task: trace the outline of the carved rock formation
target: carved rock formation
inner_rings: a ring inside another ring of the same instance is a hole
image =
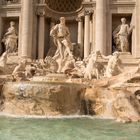
[[[122,74],[120,79],[120,76],[118,76],[106,79],[95,81],[94,86],[91,88],[87,88],[84,97],[85,99],[90,101],[92,109],[95,113],[97,115],[108,118],[114,118],[118,121],[125,123],[125,122],[138,121],[140,120],[140,100],[139,96],[140,94],[139,92],[140,88],[139,84],[136,84],[135,82],[137,82],[140,80],[139,77],[134,74],[131,78],[126,75],[128,74]],[[134,83],[129,83],[131,82],[134,82]],[[113,81],[115,82],[110,82]]]
[[[31,82],[22,82],[16,83],[18,82],[12,83],[12,82],[4,85],[2,94],[4,98],[3,99],[4,102],[2,112],[17,115],[63,115],[80,114],[80,111],[81,95],[83,87],[77,84],[73,84],[59,83],[49,83],[43,82],[45,83]]]

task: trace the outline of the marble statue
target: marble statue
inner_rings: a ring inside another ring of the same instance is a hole
[[[56,25],[52,28],[50,32],[50,36],[52,36],[54,40],[54,43],[57,47],[57,49],[54,56],[53,55],[53,59],[58,63],[58,66],[57,73],[61,73],[63,69],[63,67],[64,67],[67,60],[66,60],[68,57],[72,57],[73,56],[71,51],[72,47],[72,44],[70,40],[70,33],[68,28],[65,24],[65,18],[63,17],[60,18],[60,23]]]
[[[6,67],[7,59],[7,52],[4,52],[0,58],[0,71],[4,72]]]
[[[74,55],[70,56],[66,58],[65,57],[64,63],[65,61],[64,66],[62,70],[63,73],[69,74],[71,71],[72,70],[75,68],[75,62],[76,62],[73,56]]]
[[[6,46],[6,50],[8,53],[12,53],[17,51],[17,42],[18,38],[16,32],[15,26],[15,22],[11,21],[10,24],[10,28],[9,26],[8,30],[4,35],[2,42],[4,42],[5,46]]]
[[[119,51],[118,53],[117,51],[112,54],[114,55],[106,56],[102,55],[102,58],[107,59],[108,59],[108,63],[106,69],[105,76],[110,77],[115,76],[121,73],[123,70],[122,71],[121,61],[119,57]]]
[[[0,114],[13,116],[28,116],[28,115],[45,118],[51,116],[79,115],[95,115],[106,118],[113,118],[121,122],[136,121],[140,121],[140,59],[138,63],[139,54],[138,49],[140,42],[137,35],[140,34],[140,29],[139,22],[135,23],[136,28],[137,30],[134,36],[135,39],[133,45],[138,44],[133,49],[132,55],[129,53],[119,53],[122,52],[127,52],[130,50],[129,43],[130,34],[133,28],[127,24],[125,18],[120,19],[122,23],[113,33],[114,40],[116,44],[116,51],[111,55],[105,56],[100,53],[109,53],[111,46],[106,46],[111,39],[108,31],[106,34],[106,26],[109,22],[107,16],[99,16],[106,14],[106,2],[104,3],[99,0],[96,1],[95,9],[101,8],[100,10],[96,10],[97,14],[96,18],[92,15],[94,14],[91,8],[91,4],[84,3],[86,7],[78,12],[74,10],[79,18],[77,25],[72,15],[68,17],[72,35],[65,23],[66,21],[64,17],[60,17],[60,22],[54,26],[54,22],[58,19],[55,12],[51,12],[47,4],[48,0],[22,0],[21,6],[22,8],[19,30],[23,30],[20,33],[19,47],[17,46],[18,38],[16,31],[16,27],[14,22],[10,22],[10,26],[4,35],[2,45],[3,47],[1,51],[6,50],[0,58]],[[2,4],[0,0],[0,9],[4,9],[1,14],[0,19],[4,23],[12,16],[14,17],[17,12],[15,7],[20,8],[16,4],[21,2],[21,0],[6,0]],[[130,11],[132,6],[136,8],[137,12],[133,12],[132,21],[139,15],[140,11],[139,4],[140,6],[140,0],[137,0],[136,5],[139,5],[135,7],[133,1],[130,5]],[[49,49],[49,46],[56,46],[56,53],[53,49],[43,60],[43,55],[47,50],[45,48],[46,44]],[[64,3],[62,7],[57,6],[49,7],[56,11],[55,7],[61,8],[60,14],[58,10],[57,13],[59,17],[64,11]],[[44,23],[45,17],[50,19],[45,24],[49,25],[53,28],[51,30],[50,27],[45,28]],[[113,26],[116,25],[117,16],[113,14]],[[77,43],[72,43],[70,39],[70,34],[75,40],[77,35]],[[34,23],[33,13],[39,19]],[[3,14],[7,12],[7,8],[11,11],[11,15]],[[45,36],[44,31],[50,31],[50,35]],[[33,6],[36,5],[37,14],[35,12]],[[17,56],[17,49],[20,47],[20,51]],[[128,8],[128,4],[124,3],[124,7]],[[65,16],[71,11],[66,10]],[[53,39],[54,43],[53,45],[49,37]],[[93,26],[95,20],[98,25]],[[2,26],[0,21],[0,35]],[[28,63],[23,59],[23,57],[27,59]],[[129,19],[131,15],[126,14]],[[82,60],[83,55],[87,57]],[[50,0],[54,3],[57,0]],[[115,5],[111,1],[110,5]],[[122,66],[122,61],[124,65],[124,70]],[[71,0],[76,4],[75,0]],[[99,29],[103,26],[103,30]],[[78,32],[74,30],[78,28]],[[95,37],[96,41],[92,41]],[[100,47],[100,51],[96,50]],[[22,61],[18,61],[20,57]],[[49,45],[45,43],[50,42]]]
[[[13,80],[19,81],[24,80],[26,80],[25,72],[26,70],[26,60],[21,60],[23,61],[20,61],[18,65],[17,65],[12,73]]]
[[[33,77],[36,73],[37,69],[36,65],[33,63],[32,63],[28,66],[26,66],[25,71],[25,76],[29,78]]]
[[[48,56],[47,56],[44,61],[45,61],[46,67],[45,65],[45,70],[46,68],[48,72],[49,71],[51,73],[56,73],[58,69],[58,64],[52,57]]]
[[[101,58],[101,54],[100,51],[95,51],[97,52],[93,52],[87,57],[82,60],[75,60],[73,59],[72,61],[72,59],[68,62],[71,64],[71,68],[70,75],[71,73],[72,77],[76,77],[83,78],[91,80],[94,76],[96,79],[100,79],[104,74],[105,70],[105,68],[101,61],[98,60],[98,58]]]
[[[88,59],[87,65],[85,69],[84,78],[90,79],[91,81],[93,73],[95,73],[97,79],[99,79],[99,72],[97,68],[97,60],[100,55],[101,55],[99,51],[95,51],[97,52],[91,54]]]
[[[77,77],[81,78],[84,77],[85,70],[86,64],[84,61],[79,61],[81,60],[77,61],[74,63],[74,68],[71,72],[72,77]]]
[[[113,34],[114,42],[116,46],[116,50],[118,51],[125,52],[129,52],[130,50],[129,46],[129,42],[128,38],[129,36],[132,31],[132,29],[135,27],[129,27],[128,23],[127,25],[126,22],[126,18],[121,18],[121,20],[122,24],[117,27],[114,31]]]
[[[70,33],[68,28],[65,24],[65,19],[66,18],[62,17],[60,19],[60,24],[55,25],[51,30],[50,32],[50,36],[52,36],[54,40],[54,42],[57,47],[56,54],[55,52],[54,59],[58,59],[59,58],[63,59],[68,55],[72,55],[71,51],[69,50],[72,48],[72,44],[70,40]]]

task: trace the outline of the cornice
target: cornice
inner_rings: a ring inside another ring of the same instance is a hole
[[[128,1],[130,2],[126,1],[113,1],[110,3],[110,7],[113,7],[111,8],[116,7],[135,7],[136,6],[136,2],[134,1]]]
[[[15,10],[19,11],[21,8],[21,4],[15,4],[11,5],[0,5],[0,11],[10,11],[14,10],[15,12]]]

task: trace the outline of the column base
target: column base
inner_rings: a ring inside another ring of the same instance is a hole
[[[20,58],[26,60],[28,62],[32,62],[32,59],[30,57],[24,56],[20,56]]]

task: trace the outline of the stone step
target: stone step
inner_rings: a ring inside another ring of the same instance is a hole
[[[138,65],[139,61],[140,60],[136,58],[130,53],[120,53],[120,59],[121,59],[123,64],[134,65]]]
[[[125,53],[121,52],[120,54],[120,58],[128,59],[129,58],[134,58],[134,56],[129,52],[123,52]]]

